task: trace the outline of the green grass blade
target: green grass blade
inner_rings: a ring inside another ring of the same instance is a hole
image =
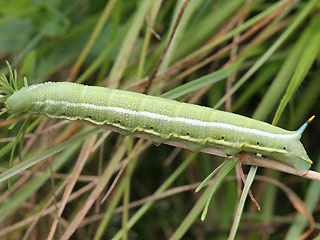
[[[137,39],[139,33],[145,20],[146,15],[148,12],[154,1],[155,0],[146,0],[139,2],[139,6],[136,12],[134,19],[130,28],[125,38],[119,53],[115,62],[111,70],[110,77],[110,88],[118,88],[122,75],[126,68],[128,64],[128,60],[131,52]]]
[[[228,239],[228,240],[232,240],[235,239],[236,233],[239,226],[240,220],[243,210],[245,202],[251,186],[254,180],[255,175],[258,168],[257,166],[251,166],[249,173],[247,177],[245,185],[243,190],[241,196],[236,213],[232,226]]]
[[[303,81],[312,65],[316,58],[317,57],[320,46],[320,31],[318,31],[314,33],[314,34],[306,48],[303,54],[291,80],[284,96],[280,103],[273,121],[275,123],[277,123],[279,119],[287,104]]]
[[[258,107],[252,117],[259,120],[264,120],[267,118],[271,111],[279,101],[284,92],[288,85],[290,79],[292,75],[295,70],[303,52],[308,44],[309,40],[311,39],[314,32],[319,25],[320,17],[319,13],[304,30],[299,38],[296,43],[292,46],[288,56],[282,66],[280,70],[274,79],[271,85],[263,97]]]
[[[246,73],[232,88],[215,106],[214,109],[218,108],[233,94],[256,72],[275,52],[290,36],[296,29],[308,16],[315,6],[319,1],[320,0],[311,0],[302,10],[297,16],[294,20],[283,33],[272,45],[265,53],[265,54],[258,59],[258,60]]]
[[[196,10],[203,4],[203,0],[199,0],[197,1],[190,1],[185,11],[177,28],[171,43],[161,65],[159,69],[162,71],[163,70],[167,69],[174,54],[179,48],[177,46],[183,35],[185,30],[187,27],[190,20],[190,19]],[[175,12],[174,12],[171,23],[169,32],[168,37],[171,35],[179,13],[185,1],[181,0],[176,2]],[[192,38],[186,39],[191,40]],[[168,41],[168,39],[165,40]]]
[[[318,181],[313,181],[309,184],[306,196],[304,201],[306,206],[311,213],[314,211],[320,198],[320,182]],[[298,214],[295,218],[295,219],[291,225],[289,230],[286,235],[284,239],[286,240],[295,239],[299,239],[299,237],[303,232],[307,226],[308,222],[306,218],[306,217],[301,214]],[[320,170],[320,158],[318,158],[317,165],[316,169],[315,170],[319,172]]]
[[[100,223],[98,228],[95,234],[94,239],[95,240],[99,240],[102,238],[105,231],[113,214],[114,209],[116,208],[122,197],[125,186],[125,182],[123,180],[117,189],[116,188],[116,192],[113,197],[113,198],[108,207],[101,222]],[[126,228],[129,229],[129,227]]]
[[[200,185],[196,188],[195,193],[199,192],[206,184],[219,170],[227,164],[227,161],[225,161],[222,163],[216,168],[202,181]]]
[[[176,99],[184,95],[194,91],[203,87],[210,84],[218,82],[226,78],[231,74],[237,71],[239,67],[241,62],[236,62],[231,65],[222,69],[216,71],[212,73],[200,78],[180,86],[165,93],[159,96],[161,97],[169,99]]]
[[[20,139],[19,154],[18,154],[20,162],[22,159],[22,153],[24,142],[24,137],[26,133],[27,129],[32,117],[32,115],[29,115],[27,119],[26,119],[21,127]]]
[[[0,114],[0,116],[6,113],[7,111],[8,113],[8,110],[4,108],[5,109],[1,109]]]
[[[10,214],[11,215],[14,210],[21,206],[21,204],[31,197],[34,192],[36,191],[49,179],[50,175],[50,171],[51,170],[47,169],[42,173],[42,175],[35,178],[13,195],[10,199],[10,201],[8,201],[0,205],[0,222],[7,218]],[[71,159],[70,157],[79,147],[79,141],[78,143],[71,146],[70,146],[52,163],[53,171],[55,171],[61,167]]]
[[[38,163],[59,152],[75,144],[80,141],[81,141],[94,134],[96,134],[104,131],[101,129],[91,129],[83,133],[77,135],[73,137],[61,144],[50,149],[49,150],[31,158],[13,167],[5,172],[0,174],[0,183],[3,182],[8,179]]]
[[[196,158],[198,154],[191,154],[187,159],[180,164],[180,166],[176,168],[176,169],[157,190],[154,194],[155,195],[161,194],[163,192],[170,187],[171,184],[182,174],[192,161]],[[156,201],[149,201],[149,202],[145,204],[132,216],[128,222],[127,227],[127,231],[132,228],[137,221],[152,207],[155,202]],[[110,240],[119,240],[122,236],[122,230],[121,230]]]
[[[196,22],[192,22],[188,27],[187,31],[183,32],[182,39],[178,43],[176,50],[175,59],[180,59],[189,52],[194,50],[198,47],[211,36],[215,33],[220,30],[219,27],[232,16],[235,12],[241,8],[244,2],[243,0],[235,0],[231,1],[224,1],[220,2],[216,8],[211,10],[198,21]],[[230,36],[231,31],[223,37]],[[193,1],[198,2],[202,5],[204,4],[200,1]],[[212,41],[214,43],[218,41]],[[207,45],[211,45],[210,43]]]
[[[215,176],[213,180],[213,184],[206,189],[192,209],[170,238],[170,240],[177,240],[182,239],[182,238],[185,233],[190,227],[192,223],[196,220],[203,209],[207,201],[210,196],[211,192],[215,192],[219,186],[220,186],[223,181],[225,177],[230,171],[230,170],[234,168],[236,161],[227,161],[227,163]]]
[[[154,26],[155,21],[160,10],[160,8],[162,4],[162,0],[158,0],[160,1],[155,1],[155,2],[152,7],[150,13],[150,19],[149,26],[147,27],[145,36],[141,53],[140,57],[139,64],[137,72],[137,76],[136,78],[137,80],[142,79],[145,66],[146,59],[147,55],[148,47],[149,47],[152,34],[152,29]]]

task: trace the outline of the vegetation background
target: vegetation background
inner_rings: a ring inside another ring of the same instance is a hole
[[[278,125],[290,130],[295,130],[312,115],[319,115],[320,77],[319,67],[320,27],[320,0],[284,0],[280,1],[246,0],[189,0],[92,1],[0,0],[0,64],[2,73],[7,73],[6,60],[18,71],[18,83],[21,88],[24,75],[30,84],[48,81],[69,81],[141,92],[181,100],[233,112]],[[0,122],[0,188],[0,239],[124,239],[250,239],[296,239],[300,236],[319,239],[320,182],[264,168],[259,168],[251,189],[261,208],[260,212],[248,198],[244,211],[235,216],[238,200],[242,190],[241,181],[237,180],[237,169],[227,159],[203,153],[195,153],[166,145],[154,146],[149,142],[113,133],[81,123],[64,121],[37,116],[32,119],[26,133],[22,153],[22,161],[14,160],[14,170],[9,173],[8,169],[11,150],[23,121],[10,131],[7,127],[13,122],[2,115]],[[320,125],[317,117],[303,135],[302,141],[314,162],[312,169],[320,172]],[[197,193],[193,191],[218,165],[227,161],[209,186]],[[199,219],[208,198],[210,202],[205,221]]]

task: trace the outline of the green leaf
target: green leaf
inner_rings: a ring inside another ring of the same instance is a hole
[[[0,25],[0,51],[2,54],[7,53],[13,53],[22,49],[28,42],[32,34],[32,30],[33,30],[31,22],[29,19],[16,19],[9,22],[5,22],[1,24]]]

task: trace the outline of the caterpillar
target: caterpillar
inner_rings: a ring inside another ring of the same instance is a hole
[[[289,131],[267,123],[236,114],[212,109],[207,107],[175,101],[133,92],[66,82],[49,82],[24,87],[12,93],[5,101],[6,110],[15,113],[22,113],[26,112],[44,115],[53,118],[59,118],[71,120],[83,120],[98,125],[107,125],[117,128],[122,135],[129,135],[135,133],[148,134],[157,145],[170,140],[184,142],[191,151],[198,151],[205,147],[217,148],[229,155],[235,155],[242,151],[263,155],[293,167],[299,172],[304,172],[310,168],[312,163],[300,141],[301,135],[314,117],[309,118],[297,131]]]

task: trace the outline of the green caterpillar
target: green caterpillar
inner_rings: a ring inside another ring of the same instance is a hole
[[[300,141],[301,135],[314,116],[312,117],[296,131],[290,131],[259,121],[235,114],[204,107],[137,93],[100,87],[88,86],[73,83],[63,82],[56,83],[48,82],[48,83],[32,85],[13,92],[5,101],[7,110],[14,113],[20,113],[25,112],[41,114],[54,118],[61,118],[71,120],[84,120],[99,125],[108,125],[117,128],[121,134],[128,135],[134,133],[141,133],[149,135],[155,143],[159,144],[171,140],[184,142],[190,150],[197,151],[205,147],[212,147],[220,149],[229,155],[234,155],[242,151],[261,154],[284,163],[295,168],[299,172],[304,172],[309,169],[312,163]]]

